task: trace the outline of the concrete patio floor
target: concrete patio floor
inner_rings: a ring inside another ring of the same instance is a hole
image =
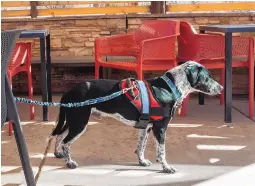
[[[233,180],[242,174],[231,171],[236,171],[245,166],[246,176],[249,175],[249,181],[255,178],[255,138],[255,123],[251,120],[239,112],[240,111],[247,115],[248,111],[245,107],[248,107],[246,100],[234,100],[233,104],[238,110],[232,108],[233,118],[233,122],[229,127],[224,124],[224,106],[220,105],[218,98],[207,98],[204,106],[197,105],[197,99],[192,99],[189,104],[188,111],[188,116],[184,117],[176,116],[169,125],[167,132],[166,155],[169,164],[173,164],[178,170],[178,173],[171,175],[165,174],[161,172],[161,167],[155,160],[155,154],[154,141],[151,133],[146,150],[146,157],[152,161],[153,165],[149,167],[142,167],[138,166],[137,158],[134,152],[137,140],[137,130],[121,123],[110,118],[104,118],[101,120],[91,117],[88,129],[71,147],[71,153],[72,157],[80,166],[74,170],[66,169],[63,159],[57,159],[53,157],[53,142],[52,144],[37,185],[52,186],[111,186],[166,185],[186,186],[193,185],[204,185],[205,181],[214,185],[220,185],[217,181],[227,173],[231,175]],[[46,139],[53,127],[58,112],[58,108],[49,107],[49,122],[42,122],[42,108],[36,105],[36,121],[29,121],[28,105],[18,103],[18,108],[20,115],[23,130],[28,147],[34,174],[36,174],[44,151],[46,146]],[[24,179],[15,141],[14,136],[8,136],[8,124],[2,128],[1,183],[6,186],[22,184],[26,185]],[[60,96],[54,96],[52,101],[59,102]],[[34,100],[41,100],[41,97],[36,96]],[[225,179],[223,185],[229,185]]]

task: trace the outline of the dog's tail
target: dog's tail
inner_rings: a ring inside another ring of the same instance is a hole
[[[65,109],[64,107],[60,107],[59,113],[56,123],[55,127],[53,129],[52,133],[50,135],[51,137],[54,136],[61,134],[63,132],[64,132],[65,129],[66,131],[67,125],[65,121],[66,120],[65,113]]]

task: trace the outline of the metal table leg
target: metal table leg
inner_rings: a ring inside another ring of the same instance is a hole
[[[204,105],[204,94],[203,94],[199,92],[198,95],[198,101],[199,105]],[[200,33],[205,33],[205,31],[204,30],[200,30]]]
[[[199,92],[198,95],[198,99],[199,105],[204,105],[204,94]]]
[[[232,121],[232,33],[226,33],[225,36],[225,60],[226,58],[225,67],[225,85],[224,89],[225,103],[225,122],[227,123],[231,123]]]
[[[47,83],[48,87],[47,85],[48,91],[48,99],[51,103],[52,101],[52,89],[51,85],[52,87],[51,78],[51,56],[50,51],[51,53],[50,44],[50,35],[49,33],[46,37],[46,47],[47,63]]]
[[[41,79],[42,95],[42,101],[44,102],[48,102],[47,80],[47,74],[45,58],[45,39],[44,37],[40,37],[40,44],[41,66]],[[43,121],[48,121],[48,108],[47,106],[43,106]]]

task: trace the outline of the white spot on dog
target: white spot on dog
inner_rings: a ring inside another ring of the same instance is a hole
[[[96,114],[95,115],[100,117],[100,121],[101,119],[101,117],[110,117],[115,119],[127,125],[131,126],[135,126],[137,122],[135,121],[125,119],[123,116],[118,113],[110,114],[100,111],[95,108],[92,108],[91,111],[92,114]]]

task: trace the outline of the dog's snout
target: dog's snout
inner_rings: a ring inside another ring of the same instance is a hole
[[[223,90],[223,86],[222,86],[219,84],[214,87],[214,92],[217,94],[221,94],[222,90]]]
[[[223,85],[222,87],[219,83],[218,87],[217,87],[220,92],[223,90]]]

